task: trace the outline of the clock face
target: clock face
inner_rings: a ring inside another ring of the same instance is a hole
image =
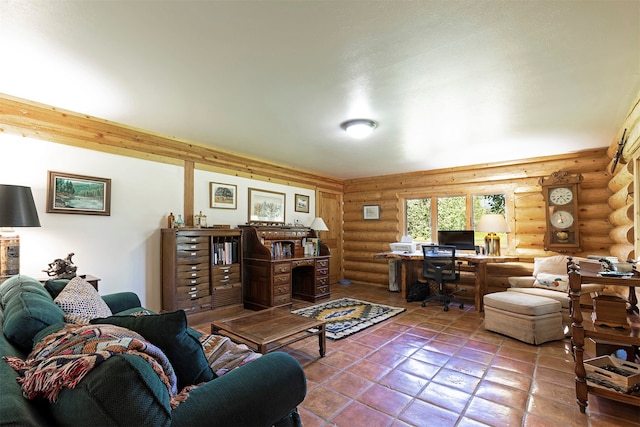
[[[570,188],[561,187],[552,189],[549,193],[549,198],[550,202],[556,205],[565,205],[569,203],[573,200],[573,193]]]
[[[562,229],[568,228],[572,226],[574,221],[573,215],[571,213],[564,211],[557,211],[552,214],[550,221],[552,225],[557,228]]]

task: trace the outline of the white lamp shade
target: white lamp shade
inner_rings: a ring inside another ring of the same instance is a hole
[[[480,220],[476,227],[476,231],[483,232],[506,233],[510,232],[508,225],[503,215],[499,214],[483,214]]]
[[[329,230],[322,218],[318,217],[316,217],[310,226],[311,229],[318,231],[329,231]]]

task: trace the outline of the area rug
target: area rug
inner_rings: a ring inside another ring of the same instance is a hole
[[[335,300],[312,306],[292,311],[292,313],[325,321],[326,334],[327,338],[334,340],[338,340],[358,332],[399,314],[406,310],[403,308],[395,307],[348,298],[344,298]]]

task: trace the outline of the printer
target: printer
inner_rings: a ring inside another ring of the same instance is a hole
[[[390,243],[391,251],[394,252],[415,252],[421,250],[422,243],[417,243],[413,242],[412,236],[403,236],[400,242]]]

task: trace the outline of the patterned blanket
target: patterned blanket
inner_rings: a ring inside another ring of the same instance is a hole
[[[7,363],[20,374],[18,381],[21,385],[24,396],[29,399],[43,397],[54,403],[63,387],[72,389],[95,367],[113,355],[118,354],[135,354],[146,360],[166,386],[171,398],[171,407],[174,408],[188,397],[188,392],[196,387],[190,385],[177,394],[177,381],[175,373],[166,355],[158,348],[133,331],[120,327],[106,324],[94,325],[78,325],[68,324],[64,329],[48,336],[38,343],[25,361],[15,357],[4,357]]]

